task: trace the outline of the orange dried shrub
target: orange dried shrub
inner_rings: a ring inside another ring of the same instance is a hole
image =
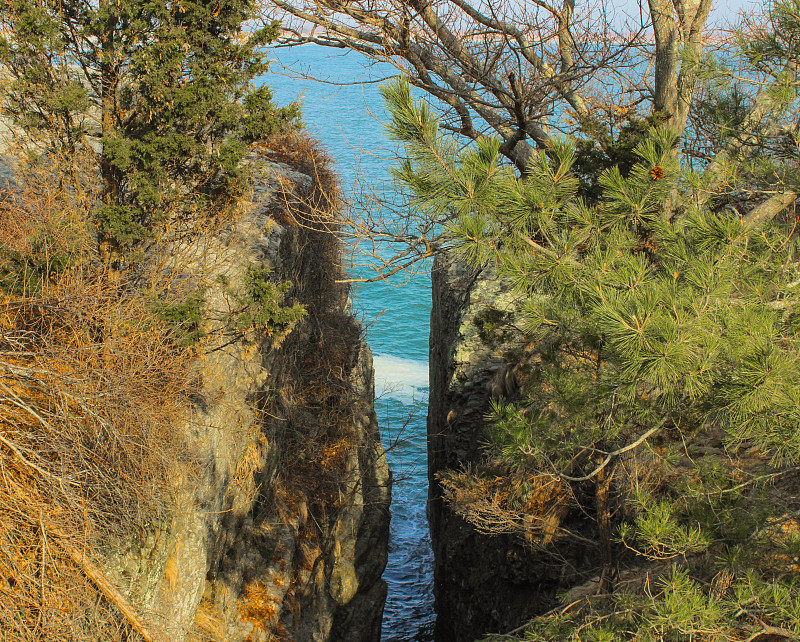
[[[0,208],[0,332],[0,641],[142,640],[143,625],[124,614],[124,590],[115,598],[111,589],[101,590],[96,560],[122,540],[134,525],[151,521],[170,508],[170,491],[184,452],[179,425],[187,404],[186,366],[191,354],[177,347],[132,285],[118,279],[111,283],[92,264],[92,238],[78,213],[40,195],[25,200],[21,197],[7,198]]]
[[[265,629],[277,618],[280,610],[280,600],[272,593],[267,585],[260,581],[255,581],[245,585],[240,598],[242,609],[245,619]]]
[[[445,500],[456,513],[475,526],[480,532],[488,534],[516,534],[532,545],[543,546],[568,533],[560,524],[574,500],[570,486],[558,477],[548,474],[518,473],[514,475],[478,475],[470,472],[446,470],[440,473],[438,477]]]
[[[272,642],[288,642],[292,639],[287,633],[279,620],[283,609],[282,601],[268,585],[260,581],[254,581],[245,585],[238,601],[239,609],[243,620],[253,625],[253,632],[247,639],[253,639],[253,635],[261,635],[266,634],[268,640]],[[256,639],[263,639],[261,636]]]
[[[343,197],[339,179],[334,169],[334,162],[320,141],[301,131],[294,131],[287,134],[274,137],[260,143],[257,152],[268,159],[284,163],[312,178],[312,189],[307,193],[298,193],[298,186],[290,180],[281,183],[282,205],[288,216],[296,216],[298,221],[307,222],[334,222],[343,208]]]

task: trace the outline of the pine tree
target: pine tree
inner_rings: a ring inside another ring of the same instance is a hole
[[[244,190],[243,159],[247,144],[297,120],[297,107],[275,108],[267,88],[252,89],[250,82],[267,68],[261,47],[277,35],[277,24],[247,33],[244,26],[255,10],[253,0],[222,0],[212,3],[196,0],[158,2],[151,0],[67,0],[55,3],[44,0],[12,0],[4,4],[0,17],[5,35],[0,40],[0,59],[11,79],[3,106],[30,146],[51,159],[78,158],[87,153],[96,165],[100,188],[92,215],[97,231],[101,258],[108,269],[119,270],[134,250],[168,230],[189,234],[201,221],[218,214]]]
[[[666,126],[654,127],[635,148],[636,164],[603,170],[591,203],[579,197],[576,140],[553,140],[547,150],[534,153],[523,178],[501,159],[498,139],[486,138],[465,149],[443,132],[425,104],[412,101],[407,83],[400,81],[383,89],[392,119],[388,131],[405,146],[406,157],[394,174],[420,209],[443,223],[443,240],[472,267],[490,266],[516,286],[528,346],[534,345],[520,402],[495,402],[486,459],[530,480],[556,480],[594,521],[606,575],[626,564],[673,565],[649,595],[617,592],[613,582],[600,583],[607,600],[584,603],[580,610],[532,623],[528,639],[557,640],[755,639],[757,631],[792,637],[800,632],[795,581],[784,562],[798,556],[798,538],[782,536],[767,526],[786,517],[765,505],[762,481],[795,472],[800,455],[800,396],[799,253],[794,216],[749,220],[724,203],[735,195],[706,198],[706,178],[681,164],[678,136]],[[796,157],[759,147],[755,134],[730,183],[754,191],[766,185],[766,165],[786,182],[793,175]],[[725,457],[691,457],[688,445],[701,447],[713,438],[723,441]],[[483,488],[475,476],[453,474],[448,483]],[[531,514],[527,523],[543,522],[553,519],[553,513]],[[787,89],[781,106],[792,104],[794,92]],[[480,520],[468,503],[463,516]],[[715,576],[729,578],[725,586],[710,581]],[[800,14],[792,2],[788,20]]]

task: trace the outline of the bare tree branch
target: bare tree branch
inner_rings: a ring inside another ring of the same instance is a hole
[[[477,3],[466,0],[421,0],[377,2],[370,0],[263,0],[264,17],[283,19],[285,45],[309,43],[358,51],[377,61],[389,63],[408,76],[411,83],[441,102],[444,127],[473,141],[489,130],[503,138],[502,153],[523,173],[532,150],[545,147],[553,132],[586,133],[598,119],[595,104],[614,104],[622,94],[642,94],[648,83],[641,78],[642,63],[655,50],[646,37],[649,24],[628,21],[619,25],[606,18],[606,7],[601,5],[603,19],[592,6],[577,13],[574,0],[553,3],[540,0],[523,7],[501,0]],[[664,0],[652,0],[671,27],[671,47],[656,47],[659,66],[656,81],[659,108],[674,114],[677,127],[686,110],[677,108],[678,95],[691,95],[693,81],[689,73],[679,78],[679,48],[684,44],[699,56],[702,31],[712,0],[695,0],[695,4],[679,11]]]

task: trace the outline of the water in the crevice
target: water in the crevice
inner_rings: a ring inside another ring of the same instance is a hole
[[[368,326],[368,340],[374,355],[377,412],[383,439],[394,478],[389,560],[384,576],[390,587],[384,615],[382,641],[387,642],[428,642],[433,639],[433,562],[425,510],[427,498],[426,443],[425,419],[428,388],[428,345],[430,302],[430,280],[421,274],[402,287],[378,283],[358,285],[353,292],[354,308]],[[271,50],[269,56],[295,71],[283,76],[279,65],[274,63],[271,74],[264,79],[273,89],[277,104],[284,104],[300,96],[303,106],[303,119],[311,133],[321,140],[334,158],[345,189],[349,192],[359,180],[371,188],[388,183],[389,147],[383,129],[384,111],[377,84],[358,84],[393,75],[396,71],[390,66],[368,66],[365,58],[353,53],[345,54],[315,45]],[[351,83],[346,85],[326,84],[307,78],[298,78],[301,74],[332,83]]]

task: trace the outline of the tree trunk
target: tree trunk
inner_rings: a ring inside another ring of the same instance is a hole
[[[612,543],[612,507],[610,497],[610,489],[614,474],[614,465],[612,464],[602,469],[595,478],[596,510],[596,515],[603,567],[598,588],[599,593],[609,593],[614,591],[614,578],[616,571],[616,561],[613,556]]]
[[[693,66],[699,61],[703,46],[702,35],[712,4],[712,0],[648,0],[656,43],[653,112],[663,112],[667,118],[667,124],[679,134],[684,132],[696,83],[696,71]]]

